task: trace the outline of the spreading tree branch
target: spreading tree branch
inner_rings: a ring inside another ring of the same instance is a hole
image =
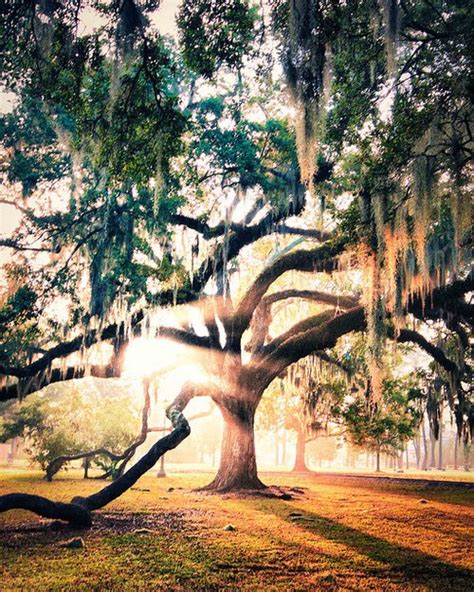
[[[324,320],[325,313],[312,317],[312,325],[308,322],[306,326],[298,324],[285,335],[286,339],[280,341],[263,356],[250,364],[245,373],[244,380],[255,387],[258,392],[262,393],[268,385],[290,365],[307,356],[317,351],[333,347],[341,336],[356,330],[362,330],[367,326],[363,307],[358,306],[338,316]]]
[[[254,311],[272,283],[286,272],[291,270],[308,272],[333,271],[337,265],[337,258],[343,251],[347,242],[343,239],[325,244],[311,250],[300,250],[292,252],[281,257],[261,272],[241,301],[235,313],[233,323],[233,332],[235,344],[240,343],[241,336],[248,327]]]
[[[44,517],[68,521],[72,526],[84,528],[92,524],[91,512],[103,507],[118,497],[135,484],[137,480],[156,464],[157,460],[164,454],[179,445],[190,433],[190,427],[182,412],[188,403],[194,395],[194,389],[185,386],[167,410],[167,416],[170,420],[174,428],[172,432],[156,442],[141,459],[119,478],[96,493],[86,497],[74,497],[70,503],[55,502],[41,496],[15,493],[0,496],[0,513],[11,509],[26,509]]]

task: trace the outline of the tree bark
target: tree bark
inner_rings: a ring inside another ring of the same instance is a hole
[[[444,470],[443,465],[443,438],[442,423],[442,419],[440,418],[439,426],[438,443],[438,470]]]
[[[435,468],[436,466],[435,449],[436,443],[436,439],[432,428],[430,426],[430,452],[431,450],[430,457],[430,468]]]
[[[287,442],[287,436],[286,431],[287,430],[283,429],[282,436],[282,446],[281,459],[281,463],[282,465],[286,465]]]
[[[458,470],[458,447],[459,437],[457,432],[456,432],[454,440],[454,470]]]
[[[279,462],[279,446],[278,429],[275,429],[274,436],[274,444],[275,460],[275,464],[277,467],[280,463]]]
[[[226,397],[217,403],[224,419],[224,427],[219,468],[215,478],[204,490],[223,492],[245,489],[262,489],[266,486],[258,479],[257,470],[254,433],[254,418],[258,401],[232,397]]]
[[[380,462],[380,447],[378,447],[376,451],[376,471],[377,473],[381,471]]]
[[[419,429],[414,439],[413,442],[415,452],[416,460],[416,468],[420,470],[420,436]]]

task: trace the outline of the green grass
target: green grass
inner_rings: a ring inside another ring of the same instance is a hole
[[[94,527],[90,531],[74,532],[64,527],[53,529],[50,524],[27,512],[17,511],[0,515],[0,589],[5,592],[15,590],[193,590],[263,590],[267,591],[330,590],[397,590],[468,591],[473,583],[472,527],[474,523],[473,492],[448,485],[434,488],[418,484],[381,482],[337,476],[263,475],[265,482],[283,486],[305,488],[291,500],[210,495],[192,491],[210,480],[210,475],[176,474],[163,480],[147,475],[130,491],[96,515]],[[73,471],[65,478],[47,484],[37,473],[19,472],[0,475],[0,492],[28,491],[64,500],[99,489],[101,482],[80,480]],[[60,543],[74,536],[83,536],[86,548],[76,550],[61,548]],[[223,530],[228,523],[236,526],[236,531]]]

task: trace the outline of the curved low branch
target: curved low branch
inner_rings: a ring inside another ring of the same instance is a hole
[[[11,509],[26,509],[44,517],[68,521],[72,525],[78,527],[87,527],[91,525],[92,520],[90,512],[103,507],[118,497],[136,483],[139,478],[155,465],[157,461],[163,454],[179,445],[190,433],[190,427],[182,412],[195,392],[185,386],[167,410],[167,416],[170,420],[174,428],[172,432],[156,442],[142,458],[118,479],[96,493],[86,497],[76,497],[69,503],[55,502],[40,496],[16,493],[0,496],[0,513]]]
[[[121,455],[117,455],[104,448],[98,448],[93,450],[69,455],[62,455],[53,459],[46,468],[46,477],[48,481],[52,481],[53,476],[60,470],[63,465],[74,460],[91,459],[96,456],[107,456],[112,461],[117,461],[125,458]]]
[[[19,493],[11,493],[0,497],[0,512],[16,509],[28,510],[42,517],[59,520],[63,520],[69,522],[71,526],[83,528],[91,526],[92,522],[89,511],[75,503],[69,503],[55,502],[41,496],[31,494]]]

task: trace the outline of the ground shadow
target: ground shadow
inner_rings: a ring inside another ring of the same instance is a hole
[[[384,565],[383,569],[361,565],[362,570],[376,576],[378,571],[383,578],[388,578],[398,582],[402,580],[410,584],[421,585],[434,592],[442,590],[463,591],[470,589],[474,580],[474,571],[466,568],[461,568],[425,553],[387,541],[320,515],[295,508],[286,502],[281,511],[273,511],[274,514],[308,532],[351,548],[364,556]],[[341,568],[347,566],[347,558],[341,558]],[[267,513],[272,509],[268,507],[258,509]],[[358,559],[354,559],[354,568]]]

